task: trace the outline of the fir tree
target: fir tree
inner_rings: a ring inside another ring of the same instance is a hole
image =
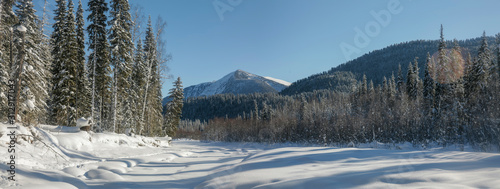
[[[51,37],[52,41],[52,52],[53,62],[51,66],[51,71],[52,75],[51,81],[53,89],[51,90],[50,111],[50,119],[52,124],[66,124],[65,118],[67,117],[62,103],[63,103],[60,99],[63,95],[58,93],[64,90],[62,85],[61,87],[59,83],[64,77],[63,67],[64,65],[64,56],[63,52],[64,48],[62,45],[65,39],[65,30],[67,19],[66,0],[56,0],[56,6],[57,8],[54,12],[54,18],[53,18],[55,22],[52,26],[53,30]]]
[[[368,87],[368,94],[373,95],[374,95],[375,89],[374,84],[372,80],[370,80]]]
[[[11,39],[10,24],[8,20],[10,11],[12,12],[13,1],[7,1],[5,0],[0,2],[0,121],[4,121],[4,118],[7,118],[8,96],[8,81],[10,77],[9,75],[10,69],[10,43]],[[15,19],[15,15],[13,15]]]
[[[366,95],[368,90],[367,88],[368,86],[366,75],[363,75],[361,86],[361,90],[360,91],[361,95]]]
[[[396,83],[394,74],[392,74],[390,79],[389,82],[389,99],[392,99],[396,94]]]
[[[407,82],[407,92],[409,96],[413,99],[415,99],[419,96],[421,89],[420,91],[421,82],[419,78],[418,57],[415,57],[414,61],[414,65],[412,67],[411,63],[410,63],[408,71]]]
[[[445,84],[439,82],[442,82],[446,80],[442,77],[446,76],[446,74],[442,74],[446,72],[445,67],[449,64],[449,60],[447,56],[446,55],[446,44],[444,38],[443,30],[443,26],[441,24],[440,35],[440,39],[438,47],[438,53],[437,64],[432,66],[435,66],[434,70],[441,74],[440,74],[436,77],[438,82],[436,83],[435,104],[434,106],[439,109],[441,109],[441,106],[446,98],[448,97],[448,91],[447,87],[449,87]]]
[[[384,75],[383,79],[382,88],[383,93],[388,96],[389,94],[389,85],[386,77]]]
[[[398,71],[396,81],[396,87],[398,94],[398,95],[402,93],[403,93],[404,89],[404,84],[402,70],[400,63],[398,66]]]
[[[1,9],[0,28],[0,58],[3,62],[7,74],[12,74],[12,68],[14,63],[12,59],[13,59],[15,54],[17,54],[15,47],[13,47],[13,32],[12,27],[19,22],[17,16],[13,11],[13,8],[15,4],[15,0],[2,0],[0,3],[2,5]],[[8,106],[3,106],[6,107]]]
[[[411,62],[410,62],[408,66],[407,74],[406,89],[406,94],[407,94],[411,97],[413,97],[413,91],[416,89],[414,88],[416,84],[414,83],[413,74],[414,74],[413,70],[413,66]]]
[[[142,47],[142,41],[143,40],[139,39],[136,46],[136,50],[134,58],[134,64],[132,74],[132,79],[131,79],[133,83],[132,88],[134,89],[131,94],[133,100],[137,105],[132,107],[133,111],[133,117],[131,125],[135,130],[139,132],[143,130],[144,127],[143,116],[144,99],[147,79],[146,76],[148,70],[145,64],[144,59],[144,55]]]
[[[78,74],[77,59],[77,44],[73,1],[68,1],[68,10],[64,10],[64,1],[60,1],[61,4],[58,4],[58,10],[64,11],[62,19],[62,24],[60,33],[56,33],[52,36],[59,36],[55,39],[61,40],[53,46],[57,46],[53,51],[53,55],[55,58],[52,69],[53,76],[52,81],[53,88],[52,90],[51,101],[52,119],[55,124],[71,126],[75,124],[77,118],[76,111],[77,79]]]
[[[78,73],[76,77],[77,84],[76,101],[77,118],[83,117],[87,118],[87,117],[91,116],[91,90],[91,86],[87,77],[88,73],[88,69],[86,69],[85,64],[85,40],[84,27],[85,23],[83,15],[84,11],[81,0],[80,0],[78,5],[76,17],[76,45],[77,51],[76,60]]]
[[[427,62],[425,66],[424,73],[423,93],[424,103],[426,103],[429,108],[432,108],[433,101],[435,93],[435,84],[433,79],[429,72],[429,71],[431,64],[431,58],[429,53],[427,53]]]
[[[21,93],[19,101],[19,111],[22,121],[25,125],[31,125],[43,122],[47,114],[47,106],[46,102],[48,98],[48,93],[50,73],[48,70],[51,58],[47,55],[48,47],[43,41],[44,36],[40,27],[40,21],[37,15],[32,0],[22,0],[18,2],[16,13],[19,18],[19,24],[27,28],[24,37],[24,41],[18,34],[16,40],[20,42],[25,42],[22,44],[18,43],[20,49],[24,49],[19,58],[24,57],[22,73],[18,79],[22,80],[21,89]],[[18,67],[16,71],[20,71]]]
[[[473,63],[471,69],[468,74],[468,82],[466,86],[466,90],[469,96],[474,93],[483,91],[486,87],[488,81],[492,59],[490,50],[487,42],[486,35],[484,31],[482,42],[480,47],[478,51],[477,59]]]
[[[91,51],[88,59],[89,79],[93,86],[93,104],[95,115],[95,121],[98,129],[107,129],[110,116],[111,96],[110,88],[112,80],[110,74],[111,70],[110,65],[110,59],[109,44],[107,38],[106,24],[107,18],[105,13],[108,11],[107,3],[103,0],[90,0],[88,3],[90,13],[87,18],[90,23],[87,29],[89,40],[89,48]]]
[[[150,17],[147,26],[144,48],[144,60],[147,67],[147,73],[146,77],[147,79],[145,92],[144,97],[143,119],[147,127],[146,130],[149,136],[157,135],[161,133],[162,120],[162,106],[161,102],[162,98],[161,91],[160,70],[159,63],[157,58],[156,39],[153,30]]]
[[[174,86],[175,87],[170,90],[168,98],[169,98],[173,100],[169,102],[167,104],[167,110],[165,114],[164,128],[163,129],[169,137],[170,136],[175,136],[175,134],[179,125],[180,119],[182,115],[183,102],[184,96],[182,82],[179,76],[176,81],[174,82]]]
[[[110,32],[111,58],[111,63],[114,68],[114,78],[113,103],[114,104],[113,111],[113,124],[119,123],[121,125],[128,123],[124,122],[122,116],[116,116],[121,115],[126,116],[126,114],[131,114],[130,109],[131,104],[129,96],[131,92],[130,87],[131,87],[130,80],[133,65],[132,64],[133,59],[132,56],[132,52],[133,44],[130,31],[131,27],[131,22],[130,7],[127,0],[111,0],[111,20],[108,22],[111,27]]]

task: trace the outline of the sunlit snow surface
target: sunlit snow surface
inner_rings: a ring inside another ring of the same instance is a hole
[[[39,142],[29,143],[21,139],[16,146],[16,182],[7,181],[7,148],[6,125],[0,124],[0,132],[4,133],[0,139],[0,169],[0,188],[162,188],[498,188],[500,184],[500,153],[466,152],[449,149],[416,150],[407,145],[396,146],[403,150],[391,150],[389,146],[379,145],[378,149],[366,147],[360,148],[310,147],[287,144],[271,145],[248,143],[207,143],[196,141],[183,140],[173,141],[170,147],[163,138],[130,137],[111,133],[100,134],[81,132],[74,128],[47,126],[34,130],[42,139],[63,157],[59,156]],[[17,132],[29,134],[27,129],[23,128]]]

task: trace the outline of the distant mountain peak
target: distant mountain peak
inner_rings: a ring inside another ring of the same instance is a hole
[[[234,78],[237,79],[250,79],[251,77],[255,77],[256,75],[249,73],[240,69],[237,69],[239,70],[235,70],[237,71],[230,73],[233,74]]]
[[[238,69],[230,73],[218,80],[210,82],[207,82],[187,87],[184,90],[184,94],[185,98],[203,96],[209,96],[217,94],[224,94],[228,93],[235,94],[266,93],[270,92],[277,93],[281,91],[290,85],[290,83],[282,80],[269,77],[265,77],[253,74],[240,69]]]

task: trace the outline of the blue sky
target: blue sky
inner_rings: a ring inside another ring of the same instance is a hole
[[[169,74],[182,79],[185,87],[203,82],[216,80],[233,71],[240,69],[263,76],[270,76],[291,82],[324,71],[369,52],[397,43],[419,39],[439,39],[439,26],[443,23],[445,39],[466,39],[480,36],[484,30],[489,36],[500,32],[500,1],[492,0],[372,0],[206,0],[128,0],[131,4],[143,6],[145,15],[150,15],[154,19],[160,15],[168,24],[164,37],[167,42],[167,53],[171,53],[173,58],[169,63],[170,70]],[[165,80],[163,94],[167,94],[173,80]],[[344,53],[341,47],[349,47],[348,53]],[[380,15],[381,20],[373,16],[373,12]],[[35,0],[39,5],[43,4],[43,0]],[[83,0],[85,9],[87,0]],[[365,34],[360,34],[355,31],[360,31]]]

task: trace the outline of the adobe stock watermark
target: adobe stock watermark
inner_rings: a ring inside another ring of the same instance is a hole
[[[352,55],[361,53],[361,49],[366,48],[370,43],[373,38],[379,35],[382,29],[387,27],[391,23],[393,14],[394,15],[400,14],[403,10],[400,0],[390,0],[387,4],[387,8],[379,11],[372,10],[369,12],[372,16],[374,20],[367,22],[362,31],[362,29],[358,27],[354,27],[355,35],[353,39],[353,44],[343,42],[339,45],[346,60],[351,60]]]
[[[11,126],[8,126],[9,132],[7,135],[8,136],[10,140],[8,144],[9,145],[7,149],[7,164],[8,180],[13,181],[15,181],[15,176],[16,172],[15,171],[16,167],[15,163],[16,155],[15,157],[16,150],[15,145],[17,141],[17,137],[16,132],[17,127],[15,125],[15,91],[15,83],[13,80],[9,80],[8,83],[8,122]]]
[[[229,11],[230,12],[231,12],[244,1],[242,0],[214,0],[212,3],[213,6],[221,21],[221,22],[224,21],[224,14]]]

